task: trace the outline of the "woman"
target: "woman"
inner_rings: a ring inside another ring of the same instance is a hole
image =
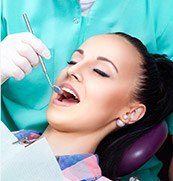
[[[69,62],[69,66],[62,71],[55,83],[63,89],[63,92],[60,96],[53,92],[47,113],[49,125],[42,136],[46,137],[47,140],[55,155],[60,156],[64,155],[84,155],[84,159],[90,157],[94,152],[98,154],[99,160],[99,164],[102,170],[102,174],[112,180],[116,179],[115,165],[118,166],[118,162],[126,148],[133,142],[148,130],[160,122],[169,114],[173,111],[172,101],[173,103],[173,63],[163,56],[149,54],[144,45],[137,39],[123,33],[115,33],[95,36],[88,40],[77,50],[73,53],[72,58]],[[82,179],[90,179],[92,178],[84,177]],[[74,157],[69,156],[68,159]]]

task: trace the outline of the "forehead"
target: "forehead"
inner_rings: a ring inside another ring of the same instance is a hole
[[[140,61],[140,56],[136,48],[127,40],[123,37],[113,34],[107,34],[103,35],[99,35],[92,37],[89,39],[83,44],[82,44],[80,48],[84,50],[84,55],[89,56],[92,58],[99,56],[102,56],[112,60],[114,63],[119,64],[119,66],[125,67],[125,66],[137,68],[136,65],[138,65]]]

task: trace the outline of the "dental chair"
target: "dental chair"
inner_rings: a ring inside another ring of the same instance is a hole
[[[116,180],[121,180],[121,177],[129,174],[136,170],[151,158],[159,149],[166,139],[168,134],[168,130],[166,122],[165,121],[163,122],[158,124],[158,125],[151,129],[145,134],[141,136],[138,140],[128,147],[121,160],[117,171],[119,179],[118,177]]]

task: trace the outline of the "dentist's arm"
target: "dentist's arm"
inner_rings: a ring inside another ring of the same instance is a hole
[[[19,33],[17,34],[12,34],[8,36],[0,43],[1,57],[1,84],[5,81],[10,77],[14,77],[16,80],[20,80],[24,78],[25,76],[31,72],[33,67],[35,67],[39,64],[39,60],[38,55],[39,55],[47,59],[50,59],[50,52],[43,42],[30,33]]]

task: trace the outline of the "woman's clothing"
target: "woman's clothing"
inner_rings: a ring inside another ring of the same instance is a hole
[[[74,181],[80,180],[84,181],[93,181],[97,180],[102,181],[100,180],[106,181],[110,181],[107,178],[102,176],[101,171],[101,170],[98,164],[98,160],[97,155],[91,154],[80,154],[78,155],[71,155],[61,156],[57,158],[59,164],[62,170],[64,176],[68,179]],[[62,168],[63,167],[65,168]]]
[[[86,181],[105,181],[110,180],[102,176],[101,171],[101,170],[98,163],[99,161],[97,154],[90,153],[88,154],[78,154],[72,155],[56,156],[56,158],[58,162],[64,176],[68,179],[72,181],[79,181],[77,180]],[[138,170],[138,171],[131,174],[127,176],[122,177],[121,180],[124,181],[129,181],[130,178],[138,178],[142,181],[144,180],[153,181],[159,180],[160,179],[156,176],[158,173],[158,171],[162,165],[158,164],[158,160],[154,157],[153,157],[151,162],[144,164],[143,168]],[[27,142],[25,140],[29,141],[26,143],[27,145],[30,140],[32,144],[32,142],[38,139],[41,134],[39,132],[31,130],[23,130],[19,131],[13,133],[20,141],[21,139],[23,143]]]
[[[56,156],[57,161],[61,169],[64,176],[71,181],[110,181],[107,178],[102,176],[100,167],[99,167],[98,163],[98,159],[97,155],[91,153],[89,154],[78,154],[72,155]],[[21,139],[22,143],[30,144],[29,142],[30,140],[32,144],[32,142],[37,140],[41,134],[38,132],[31,130],[23,130],[16,132],[13,134],[17,137],[20,142]]]
[[[22,15],[23,13],[27,13],[31,23],[34,34],[44,42],[50,50],[52,55],[51,60],[45,62],[51,80],[53,83],[59,73],[67,64],[74,50],[78,48],[85,40],[94,35],[113,32],[124,32],[140,39],[146,46],[151,53],[167,54],[169,58],[173,58],[173,38],[172,34],[173,26],[172,15],[173,0],[166,0],[141,0],[143,1],[133,0],[120,1],[112,0],[96,0],[89,11],[88,16],[82,16],[80,6],[78,0],[54,0],[44,1],[40,0],[20,1],[2,0],[1,5],[1,39],[5,38],[9,34],[27,31]],[[41,65],[33,70],[31,74],[27,75],[22,81],[16,81],[12,78],[2,85],[2,120],[11,130],[24,129],[32,129],[42,131],[47,127],[46,112],[52,89],[51,91],[41,67]],[[146,168],[145,164],[141,169],[136,172],[136,175],[143,175],[143,180],[149,181],[150,179],[153,181],[158,179],[152,168],[158,171],[160,166],[160,162],[155,162],[152,158]],[[170,127],[173,127],[173,118],[169,119]]]

